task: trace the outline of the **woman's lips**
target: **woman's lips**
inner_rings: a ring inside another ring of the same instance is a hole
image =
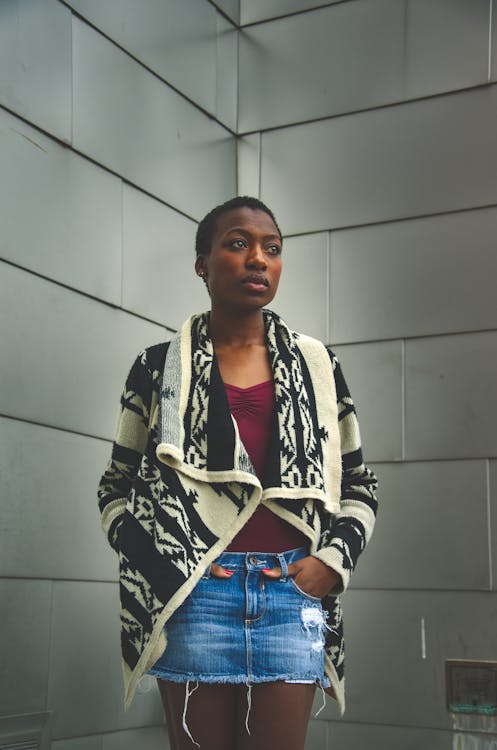
[[[242,282],[243,286],[253,291],[257,291],[259,292],[266,291],[269,286],[269,282],[265,276],[261,274],[254,274],[244,278]]]

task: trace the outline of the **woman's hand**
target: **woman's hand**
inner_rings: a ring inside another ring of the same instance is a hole
[[[233,571],[227,570],[215,562],[211,563],[210,572],[213,577],[220,578],[229,578],[233,575]]]
[[[336,587],[340,580],[339,574],[325,564],[320,560],[312,556],[308,556],[288,565],[288,575],[293,577],[298,587],[308,594],[321,599]],[[268,578],[280,578],[282,573],[281,568],[276,567],[274,568],[264,569],[263,572]]]

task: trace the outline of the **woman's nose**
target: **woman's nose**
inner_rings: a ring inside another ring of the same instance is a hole
[[[262,268],[266,268],[267,264],[266,262],[266,258],[263,247],[256,243],[250,248],[248,253],[246,257],[246,262],[247,266],[251,267]]]

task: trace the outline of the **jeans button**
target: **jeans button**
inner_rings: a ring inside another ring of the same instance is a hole
[[[253,565],[257,565],[258,564],[258,560],[255,556],[251,556],[249,559],[249,563]]]

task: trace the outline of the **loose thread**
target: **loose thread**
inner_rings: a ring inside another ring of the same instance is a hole
[[[318,685],[320,686],[322,693],[322,697],[323,701],[322,705],[319,709],[314,716],[314,718],[317,718],[320,713],[322,712],[326,705],[326,697],[324,689],[322,685],[323,684]]]
[[[249,717],[251,709],[252,701],[252,685],[247,683],[247,710],[245,724],[246,730],[249,736],[250,736],[249,721]]]
[[[199,686],[197,680],[195,687],[194,686],[190,692],[190,688],[189,690],[190,681],[187,681],[186,684],[185,695],[185,699],[182,720],[182,725],[185,732],[191,741],[198,747],[200,747],[200,743],[196,742],[191,734],[186,722],[186,717],[189,699],[195,690],[197,690]]]

